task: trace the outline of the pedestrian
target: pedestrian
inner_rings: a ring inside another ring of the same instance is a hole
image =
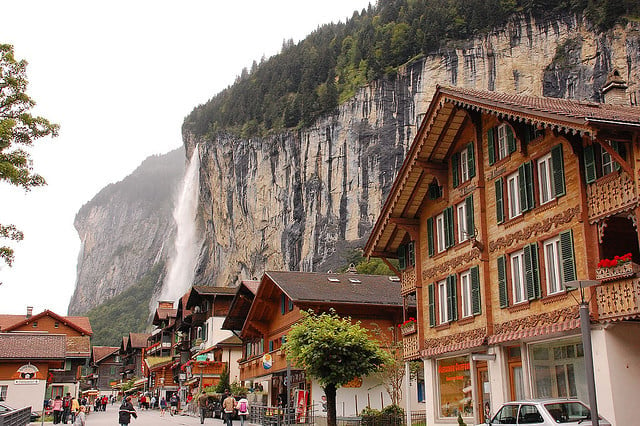
[[[208,396],[206,393],[202,393],[198,399],[198,405],[200,413],[200,418],[201,424],[203,424],[205,418],[206,412],[208,409],[209,403]]]
[[[152,409],[154,409],[156,404],[156,399],[155,395],[152,395],[150,401],[151,410]]]
[[[236,401],[229,391],[224,392],[228,395],[223,401],[222,406],[224,412],[225,420],[225,424],[228,426],[233,426],[233,420],[234,410],[236,405]]]
[[[170,415],[172,416],[175,414],[177,414],[178,406],[179,399],[177,393],[173,393],[170,398]]]
[[[121,426],[125,426],[129,425],[132,416],[137,419],[137,414],[131,402],[131,397],[127,396],[123,401],[119,409],[119,423]]]
[[[167,403],[165,397],[162,397],[160,401],[160,410],[161,416],[164,416],[166,411],[167,405]]]
[[[79,408],[77,414],[75,415],[75,419],[73,423],[73,426],[85,426],[86,423],[85,406],[79,406]]]
[[[67,424],[68,420],[70,420],[71,406],[71,394],[68,392],[64,398],[62,400],[63,411],[62,414],[62,423]]]
[[[244,426],[245,420],[247,419],[249,412],[249,404],[245,394],[242,394],[237,402],[236,407],[241,422],[241,426]]]
[[[75,419],[80,407],[80,405],[77,398],[73,397],[71,400],[71,422],[75,424]]]
[[[52,405],[53,415],[53,424],[57,424],[61,423],[63,410],[63,402],[60,396],[61,395],[56,395]]]

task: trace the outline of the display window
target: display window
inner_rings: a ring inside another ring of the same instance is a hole
[[[588,397],[586,385],[583,348],[578,338],[577,340],[566,340],[530,345],[529,350],[533,376],[533,386],[534,396],[538,398],[575,398],[584,399]]]
[[[472,395],[472,385],[470,365],[470,361],[468,356],[462,356],[458,357],[437,360],[437,365],[439,404],[439,411],[440,417],[447,418],[455,418],[460,414],[464,417],[472,417],[474,403]]]

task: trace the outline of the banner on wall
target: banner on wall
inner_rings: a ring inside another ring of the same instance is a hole
[[[306,423],[308,390],[296,390],[296,423]]]

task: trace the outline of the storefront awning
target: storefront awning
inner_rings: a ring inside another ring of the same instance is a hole
[[[424,357],[430,357],[446,353],[453,352],[479,347],[485,345],[486,340],[486,336],[481,336],[474,339],[467,340],[462,342],[445,345],[439,345],[428,348],[421,351],[421,355]]]
[[[580,327],[580,323],[579,319],[572,319],[558,323],[543,325],[535,327],[512,331],[490,336],[488,340],[488,344],[494,344],[530,338],[538,336],[546,336],[576,329]]]

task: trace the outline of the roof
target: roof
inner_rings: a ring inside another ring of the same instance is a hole
[[[92,349],[92,362],[97,363],[109,356],[113,354],[118,352],[120,348],[119,347],[103,346],[94,346]]]
[[[162,321],[167,319],[168,318],[175,318],[177,313],[177,309],[175,308],[160,308],[160,307],[156,309],[155,317],[154,320],[158,321],[156,320]]]
[[[215,345],[220,347],[223,346],[241,346],[243,342],[240,338],[235,335],[232,335],[222,340]]]
[[[90,335],[94,334],[91,328],[90,322],[88,317],[72,316],[62,316],[50,310],[46,310],[38,314],[27,317],[26,315],[0,315],[0,330],[5,331],[10,331],[20,327],[45,316],[49,316],[71,327],[84,334]]]
[[[64,359],[66,355],[66,335],[62,334],[38,333],[39,334],[25,333],[0,333],[0,359]]]
[[[509,94],[472,89],[438,86],[424,118],[402,166],[397,175],[364,249],[365,256],[395,257],[398,246],[403,243],[408,227],[419,225],[418,216],[430,184],[435,179],[441,182],[446,179],[448,167],[447,163],[450,150],[457,140],[459,131],[469,120],[470,112],[477,111],[512,121],[526,123],[542,128],[548,128],[569,135],[581,135],[595,138],[600,131],[619,130],[640,130],[640,107],[605,104],[590,102]]]
[[[89,336],[67,336],[66,343],[67,341],[67,347],[66,351],[67,357],[90,357],[91,353],[91,342]]]
[[[148,345],[148,338],[152,335],[149,333],[129,333],[129,342],[128,347],[129,345],[133,348],[146,348]]]
[[[242,329],[253,300],[258,290],[261,281],[253,280],[243,280],[237,288],[236,293],[232,301],[227,314],[222,324],[221,328],[225,330],[240,330]]]
[[[230,299],[236,294],[237,287],[229,287],[207,286],[193,286],[189,294],[188,300],[184,305],[184,307],[189,309],[198,304],[202,298],[207,298],[212,300],[218,297],[226,297]]]

